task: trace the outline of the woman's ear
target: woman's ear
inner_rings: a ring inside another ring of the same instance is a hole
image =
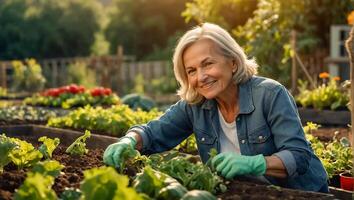
[[[234,74],[237,70],[237,68],[236,61],[235,60],[232,60],[232,69],[233,67],[232,71]]]

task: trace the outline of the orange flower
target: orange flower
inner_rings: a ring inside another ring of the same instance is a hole
[[[353,11],[348,15],[347,20],[349,25],[354,25],[354,11]]]
[[[337,77],[333,77],[333,80],[338,81],[340,80],[340,77],[336,76]]]
[[[323,72],[319,74],[319,78],[323,79],[328,78],[329,78],[329,73],[325,72]]]

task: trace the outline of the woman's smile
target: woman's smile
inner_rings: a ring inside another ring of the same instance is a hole
[[[208,89],[212,87],[214,84],[214,82],[215,84],[217,80],[213,80],[215,81],[211,81],[201,85],[200,88],[204,89]]]

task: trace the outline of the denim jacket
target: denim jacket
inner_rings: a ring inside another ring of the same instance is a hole
[[[268,181],[275,185],[291,188],[312,191],[317,191],[326,184],[327,178],[326,172],[321,163],[314,153],[309,143],[305,138],[304,133],[293,97],[289,93],[285,87],[273,80],[256,76],[254,76],[246,82],[239,85],[239,114],[236,119],[237,133],[240,149],[242,155],[253,155],[262,154],[266,156],[274,155],[281,159],[288,173],[288,178],[281,179],[265,176]],[[212,147],[220,151],[220,146],[219,133],[222,131],[219,123],[217,105],[216,100],[206,100],[199,104],[195,105],[190,105],[185,100],[181,100],[172,106],[158,119],[151,121],[144,125],[133,126],[130,130],[137,132],[142,136],[143,143],[142,154],[148,154],[166,151],[171,149],[180,143],[194,132],[197,142],[199,153],[203,162],[207,161],[209,157],[208,153]]]

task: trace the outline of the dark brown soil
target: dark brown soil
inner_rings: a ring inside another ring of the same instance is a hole
[[[329,194],[325,194],[313,192],[305,192],[298,190],[289,189],[277,187],[278,186],[273,186],[261,184],[256,183],[233,180],[227,185],[228,189],[226,192],[218,196],[223,200],[281,200],[310,200],[308,199],[315,200],[324,200],[335,199],[335,197]]]
[[[66,167],[61,171],[65,173],[63,173],[56,178],[53,187],[58,196],[63,192],[65,187],[79,188],[80,183],[83,179],[83,171],[94,167],[98,167],[103,165],[102,159],[103,151],[102,149],[89,150],[88,154],[83,156],[78,156],[74,157],[69,155],[65,153],[65,147],[59,146],[53,153],[53,159],[58,161]],[[23,182],[26,176],[27,170],[17,170],[16,165],[11,165],[6,166],[3,174],[0,174],[0,199],[8,200],[13,198],[12,196],[14,192]]]
[[[247,182],[234,180],[227,185],[228,191],[218,196],[219,198],[227,200],[236,199],[234,200],[243,199],[260,199],[264,200],[277,199],[283,199],[288,200],[297,199],[301,200],[304,199],[334,199],[334,197],[318,193],[304,192],[297,190],[293,190]],[[65,153],[65,147],[59,146],[53,153],[53,158],[65,166],[62,172],[65,172],[55,179],[55,183],[53,187],[58,196],[63,192],[65,187],[79,188],[80,183],[83,179],[83,171],[95,167],[103,166],[102,157],[104,150],[102,149],[89,150],[87,155],[76,157],[71,156]],[[13,196],[15,189],[19,188],[25,179],[28,169],[22,170],[18,170],[15,166],[11,164],[5,167],[4,173],[0,174],[0,200],[6,200],[13,199]],[[136,172],[129,172],[128,170],[127,175],[132,175]],[[24,136],[19,139],[26,139]]]
[[[350,140],[348,141],[352,141],[351,138],[352,138],[349,127],[321,127],[317,130],[312,131],[312,134],[320,139],[322,141],[327,142],[332,141],[335,134],[336,132],[337,134],[337,136],[335,136],[339,139],[343,137],[346,137]]]

